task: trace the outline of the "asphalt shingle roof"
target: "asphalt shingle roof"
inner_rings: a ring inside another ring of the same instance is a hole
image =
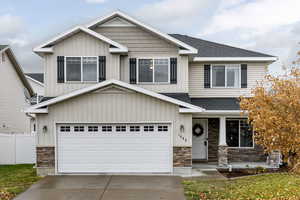
[[[44,83],[44,74],[42,73],[27,73],[26,75],[32,78],[33,79],[38,81],[39,82]]]
[[[240,110],[239,99],[237,98],[192,98],[191,101],[192,104],[203,108],[207,110]]]
[[[175,99],[188,103],[191,103],[191,100],[188,94],[189,93],[160,93],[162,94]]]
[[[248,50],[227,45],[208,41],[193,37],[185,35],[177,34],[168,34],[171,36],[197,49],[198,49],[198,54],[193,56],[198,57],[276,57],[271,55]]]

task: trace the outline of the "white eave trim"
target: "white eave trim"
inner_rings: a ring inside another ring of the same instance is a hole
[[[25,75],[27,79],[28,79],[38,84],[43,87],[44,87],[44,84],[34,79],[27,75]]]
[[[28,113],[43,114],[47,114],[48,112],[48,108],[42,108],[36,109],[32,109],[32,107],[29,108],[24,110],[26,111],[23,112]]]
[[[194,114],[198,113],[205,115],[241,115],[246,114],[248,113],[242,110],[204,110],[200,112],[198,111],[200,110],[196,110],[188,108],[180,108],[179,111],[181,113],[196,113]]]
[[[276,57],[194,57],[193,61],[196,62],[200,62],[215,61],[219,62],[220,61],[265,61],[265,62],[269,61],[273,62],[278,60],[278,58]]]
[[[115,48],[110,48],[110,52],[114,53],[115,52],[128,52],[128,51],[127,47],[124,46],[102,35],[85,27],[81,26],[77,26],[72,29],[65,32],[53,38],[45,43],[42,44],[35,48],[34,49],[33,51],[37,53],[53,53],[53,48],[51,47],[44,47],[50,45],[61,39],[66,38],[73,34],[77,32],[82,31],[105,42],[111,45],[115,46]]]
[[[34,105],[24,111],[27,113],[35,113],[35,110],[63,101],[67,99],[81,95],[88,92],[93,91],[112,84],[138,92],[139,92],[146,95],[157,98],[161,100],[169,102],[195,111],[200,112],[204,111],[205,109],[199,107],[179,100],[170,97],[139,87],[117,80],[111,79],[112,80],[107,80],[97,84],[84,88],[75,91],[67,94],[63,95],[57,97],[41,103]]]
[[[154,28],[141,22],[126,14],[120,11],[116,11],[106,16],[96,20],[86,25],[87,28],[90,28],[104,21],[106,21],[116,16],[117,17],[118,16],[123,18],[131,22],[132,23],[142,27],[162,37],[163,38],[184,48],[188,50],[179,50],[179,54],[197,54],[199,50],[177,39]]]

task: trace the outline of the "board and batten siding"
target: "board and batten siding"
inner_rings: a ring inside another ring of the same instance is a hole
[[[24,108],[28,107],[30,105],[26,101],[24,93],[24,86],[17,73],[14,67],[6,53],[4,53],[5,58],[5,62],[0,62],[0,105],[0,133],[13,133],[11,132],[20,133],[30,133],[30,118],[23,112]]]
[[[37,145],[40,146],[55,146],[55,139],[54,135],[56,132],[55,127],[55,123],[140,123],[155,123],[171,122],[173,126],[172,132],[173,140],[173,146],[192,146],[192,114],[180,114],[178,105],[166,102],[143,94],[130,91],[118,90],[112,88],[105,91],[97,91],[89,93],[49,106],[49,114],[37,114],[38,127],[37,125],[38,136]],[[180,126],[184,125],[184,132],[180,133]],[[43,126],[47,126],[47,132],[43,133]]]
[[[157,92],[188,92],[188,56],[179,56],[178,52],[179,48],[175,45],[141,28],[137,27],[97,27],[93,30],[119,43],[125,45],[129,49],[129,53],[125,56],[121,56],[120,63],[121,63],[120,70],[120,80],[129,83],[129,58],[165,58],[178,57],[177,75],[178,74],[177,80],[177,84],[138,84],[140,87],[151,90]]]
[[[204,63],[190,63],[189,70],[189,93],[190,97],[194,98],[223,97],[233,97],[246,96],[250,96],[251,90],[253,88],[257,85],[257,81],[263,80],[267,72],[267,64],[263,63],[247,63],[248,67],[247,68],[247,77],[248,83],[247,88],[204,88]]]
[[[57,96],[68,93],[74,90],[80,89],[91,85],[96,83],[57,83],[57,56],[106,56],[106,72],[107,70],[106,79],[119,79],[120,75],[119,71],[120,67],[119,55],[111,54],[109,51],[109,47],[110,45],[83,32],[80,32],[60,42],[54,46],[54,54],[47,54],[44,58],[45,80],[45,96],[51,96],[49,97]]]

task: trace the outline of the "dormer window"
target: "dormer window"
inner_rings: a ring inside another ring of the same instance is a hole
[[[141,83],[169,83],[170,78],[169,74],[170,68],[169,59],[165,58],[161,59],[152,59],[146,58],[148,59],[138,59],[138,71],[137,69],[138,75],[138,82]]]
[[[66,69],[65,78],[66,82],[97,82],[98,78],[98,64],[97,57],[66,57]]]

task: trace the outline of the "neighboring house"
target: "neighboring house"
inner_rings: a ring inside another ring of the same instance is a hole
[[[26,79],[27,77],[29,83],[30,83],[36,94],[39,94],[40,96],[44,96],[44,74],[42,73],[26,73]]]
[[[246,116],[241,116],[238,99],[240,95],[250,96],[250,89],[256,86],[256,81],[263,80],[269,65],[277,59],[273,56],[177,34],[165,34],[119,11],[83,26],[78,26],[59,35],[33,50],[43,58],[45,73],[45,96],[40,103],[27,109],[27,113],[36,114],[37,122],[37,168],[39,174],[90,173],[171,173],[177,170],[189,170],[195,162],[219,162],[220,166],[225,167],[232,162],[252,162],[265,161],[266,157],[261,149],[253,143],[253,134],[247,123]]]
[[[37,102],[42,99],[42,98],[44,95],[44,74],[42,73],[28,73],[26,74],[25,74],[28,81],[32,87],[36,95],[36,97],[32,103]]]
[[[12,50],[9,46],[5,45],[0,45],[0,95],[0,133],[30,133],[30,117],[26,116],[26,114],[23,109],[30,106],[30,97],[34,95],[34,91],[27,80]]]

